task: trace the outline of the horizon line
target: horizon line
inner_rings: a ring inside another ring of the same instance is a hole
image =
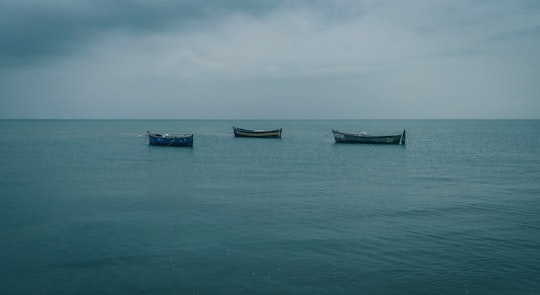
[[[233,120],[242,121],[328,121],[351,120],[487,120],[540,120],[540,118],[326,118],[322,119],[318,118],[304,118],[300,119],[284,118],[0,118],[0,121],[29,121],[33,120],[48,121],[46,120],[54,121],[69,120],[73,121],[76,120],[99,121],[129,121],[138,120],[145,121],[143,120],[152,121],[170,120],[189,121],[235,121]]]

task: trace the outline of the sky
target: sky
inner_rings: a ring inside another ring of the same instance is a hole
[[[448,1],[414,0],[157,0],[0,0],[0,119],[501,119],[540,119],[540,0],[452,0]]]

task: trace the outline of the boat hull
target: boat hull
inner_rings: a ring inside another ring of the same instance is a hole
[[[358,134],[342,132],[336,130],[332,130],[334,137],[336,143],[345,143],[368,144],[405,144],[406,134],[405,130],[400,133],[389,135],[383,135],[377,136]]]
[[[193,147],[193,134],[179,135],[170,135],[166,134],[164,135],[155,133],[147,132],[149,141],[149,145],[160,146],[186,147]]]
[[[281,138],[282,129],[268,130],[251,130],[234,127],[233,128],[233,129],[235,137],[242,137],[263,138]]]

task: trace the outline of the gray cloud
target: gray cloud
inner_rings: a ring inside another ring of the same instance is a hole
[[[0,46],[0,66],[6,66],[28,62],[37,59],[57,55],[61,55],[78,50],[92,40],[109,31],[122,30],[137,34],[143,34],[180,27],[209,26],[209,22],[214,23],[219,22],[221,18],[231,13],[243,13],[253,15],[260,15],[272,10],[278,5],[280,1],[220,1],[216,0],[204,1],[185,0],[181,1],[146,1],[136,0],[114,1],[99,0],[67,1],[60,0],[40,1],[29,1],[8,0],[0,2],[0,38],[2,42]]]

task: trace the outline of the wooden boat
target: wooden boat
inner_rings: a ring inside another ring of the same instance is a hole
[[[162,134],[154,133],[147,131],[149,141],[149,145],[167,146],[184,147],[193,147],[193,134],[185,134],[181,135],[175,134]]]
[[[273,130],[251,130],[239,128],[233,126],[233,129],[235,137],[245,137],[266,138],[281,138],[282,128]]]
[[[351,143],[374,144],[405,144],[406,136],[406,131],[404,130],[401,132],[389,135],[371,135],[365,132],[355,133],[351,133],[341,132],[336,130],[332,130],[336,143]]]

